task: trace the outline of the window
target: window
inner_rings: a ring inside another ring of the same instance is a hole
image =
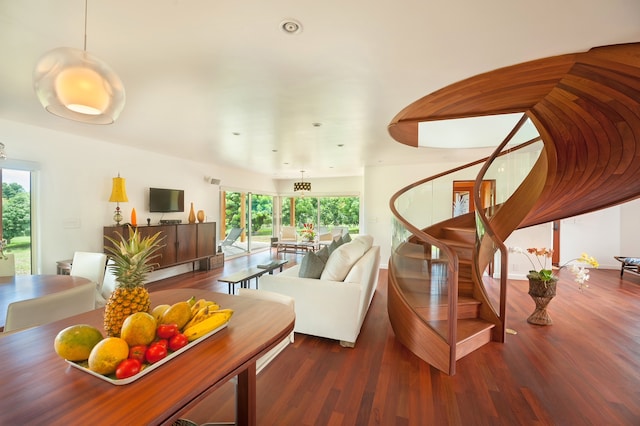
[[[30,274],[32,270],[32,247],[31,224],[31,171],[8,169],[0,169],[2,182],[2,238],[7,241],[6,252],[14,254],[16,263],[16,274]]]

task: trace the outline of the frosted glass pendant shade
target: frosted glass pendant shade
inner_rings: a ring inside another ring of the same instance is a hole
[[[65,118],[92,124],[111,124],[117,119],[124,107],[125,101],[125,92],[122,82],[115,72],[104,62],[83,50],[65,47],[60,47],[52,50],[43,55],[38,61],[34,70],[34,89],[41,103],[48,112]]]

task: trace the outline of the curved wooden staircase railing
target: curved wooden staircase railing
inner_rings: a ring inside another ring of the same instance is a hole
[[[400,190],[390,202],[396,219],[389,275],[389,317],[398,339],[418,356],[448,374],[454,374],[456,361],[488,340],[504,341],[504,306],[506,298],[507,254],[503,242],[515,229],[570,217],[619,204],[640,197],[640,42],[594,48],[588,51],[542,59],[496,70],[454,84],[424,97],[402,110],[389,124],[389,133],[399,142],[413,146],[418,144],[418,123],[424,121],[523,112],[536,126],[545,147],[519,187],[499,206],[480,209],[471,214],[424,226],[413,225],[395,208],[400,196],[415,188],[416,184]],[[496,250],[500,252],[502,281],[499,300],[490,300],[484,288],[482,276],[494,257]],[[489,324],[479,338],[466,334],[468,309],[462,307],[466,298],[479,302],[476,319]],[[444,292],[434,292],[432,274],[435,261],[441,269]],[[498,158],[499,148],[476,177],[476,188],[486,172]],[[413,277],[408,265],[422,265],[430,270]],[[473,232],[473,245],[469,240],[469,229]],[[411,263],[412,256],[419,261]]]

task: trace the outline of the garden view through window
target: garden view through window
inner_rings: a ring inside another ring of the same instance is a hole
[[[32,255],[31,244],[31,199],[30,172],[21,170],[1,169],[2,177],[2,239],[6,241],[6,245],[3,251],[15,255],[16,274],[31,274]]]
[[[239,252],[253,251],[263,248],[270,247],[273,238],[278,238],[281,226],[295,226],[299,236],[305,224],[312,224],[317,232],[328,232],[337,227],[348,230],[353,234],[359,233],[360,199],[356,196],[300,197],[282,197],[260,194],[233,192],[223,192],[221,221],[222,223],[220,240],[222,241],[232,228],[244,228],[242,236],[235,243],[228,254],[236,254],[231,251]]]

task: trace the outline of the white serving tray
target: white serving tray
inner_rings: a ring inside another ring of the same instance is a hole
[[[227,322],[203,336],[191,342],[175,352],[171,352],[163,359],[153,364],[144,364],[143,369],[135,375],[124,379],[114,379],[115,375],[107,376],[95,372],[80,364],[87,364],[87,361],[77,362],[66,360],[66,362],[72,366],[101,379],[115,385],[123,385],[128,384],[140,378],[164,364],[203,341],[228,326],[228,322]]]

